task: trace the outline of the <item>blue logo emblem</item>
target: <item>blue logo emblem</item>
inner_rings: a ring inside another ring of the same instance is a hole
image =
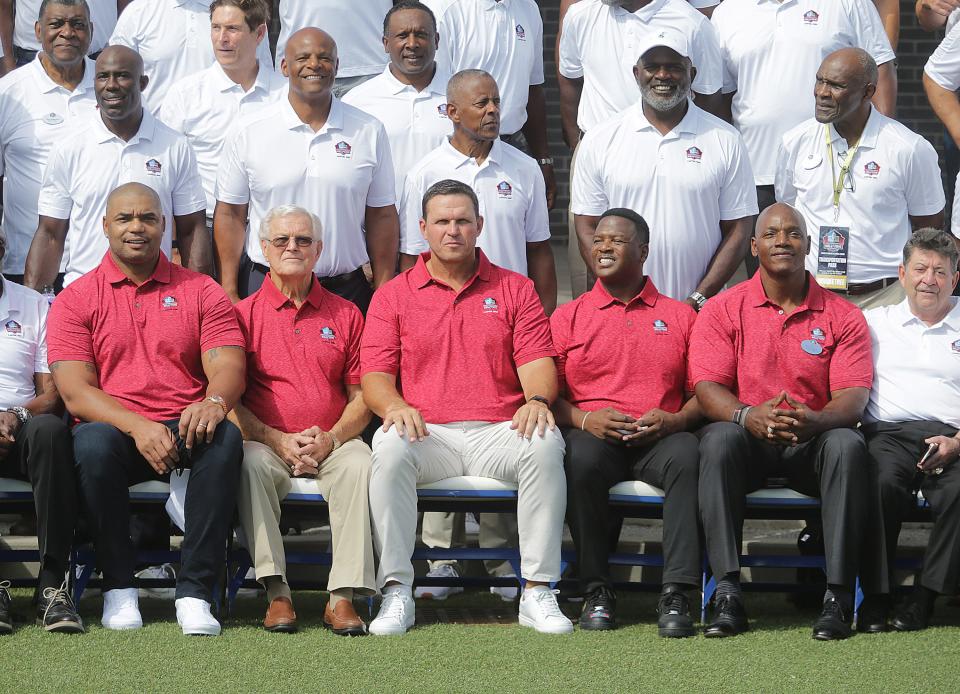
[[[147,161],[145,166],[148,174],[155,176],[160,176],[162,171],[162,164],[157,160],[152,158]]]
[[[951,345],[951,350],[955,353],[960,354],[960,340],[955,340]]]
[[[331,327],[324,326],[321,330],[321,338],[327,340],[331,340],[335,339],[335,332]]]
[[[173,296],[168,295],[162,298],[161,302],[162,310],[169,310],[178,308],[178,304],[176,300]]]
[[[16,321],[11,319],[6,322],[4,326],[5,330],[8,335],[15,336],[20,336],[22,333],[22,328],[20,324]]]
[[[491,297],[486,297],[483,301],[483,313],[498,313],[498,305],[495,299]]]
[[[447,110],[448,110],[448,103],[438,104],[437,108],[438,114],[443,118],[448,118]]]
[[[814,328],[811,333],[813,339],[821,342],[825,340],[825,334],[823,330],[819,328]]]
[[[499,197],[504,198],[512,198],[512,187],[508,181],[502,181],[497,184],[497,193]]]
[[[653,321],[653,326],[654,332],[658,333],[662,333],[666,334],[668,331],[668,326],[662,319],[657,319]]]

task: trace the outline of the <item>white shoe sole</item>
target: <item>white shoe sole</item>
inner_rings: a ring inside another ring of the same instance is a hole
[[[110,622],[112,623],[101,622],[101,625],[104,629],[117,631],[134,630],[142,628],[143,625],[142,620],[137,622]]]
[[[567,626],[558,625],[557,627],[547,628],[542,628],[537,625],[536,621],[520,613],[519,618],[519,625],[535,629],[538,633],[558,635],[573,633],[573,624],[571,623]]]
[[[185,626],[181,625],[183,635],[188,636],[218,636],[221,632],[221,627],[218,623],[217,625],[205,625]]]
[[[405,628],[401,626],[399,627],[379,627],[371,623],[368,628],[368,633],[377,636],[401,636],[406,634],[413,625],[411,625]]]

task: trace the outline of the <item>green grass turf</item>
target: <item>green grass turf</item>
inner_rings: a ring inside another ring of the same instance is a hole
[[[261,600],[241,600],[220,638],[183,638],[175,621],[172,602],[147,600],[140,602],[147,626],[139,632],[109,632],[99,627],[100,597],[84,598],[80,609],[90,631],[80,636],[46,634],[32,625],[18,624],[15,634],[0,638],[0,692],[46,691],[153,692],[229,691],[234,692],[365,692],[502,691],[506,692],[609,691],[886,692],[953,692],[960,688],[960,627],[960,608],[940,602],[933,627],[917,634],[859,635],[845,642],[821,643],[809,638],[815,612],[799,612],[781,595],[748,595],[753,631],[734,639],[659,639],[655,633],[655,595],[623,595],[618,613],[625,625],[615,633],[576,632],[570,636],[545,636],[517,626],[510,616],[511,605],[474,591],[440,603],[419,603],[417,612],[434,623],[418,627],[403,637],[339,638],[322,629],[319,619],[326,595],[322,593],[294,593],[302,630],[296,635],[268,634],[259,627],[264,605]],[[29,611],[29,591],[14,591],[14,610],[25,618]],[[482,624],[441,623],[447,618],[489,622]],[[574,604],[564,606],[569,615],[578,610]]]

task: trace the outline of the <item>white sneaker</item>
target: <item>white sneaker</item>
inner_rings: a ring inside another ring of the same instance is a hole
[[[165,580],[176,581],[176,574],[171,564],[165,562],[164,564],[148,567],[135,574],[135,577],[139,579],[156,580]],[[139,589],[139,597],[171,600],[175,597],[175,587],[147,586]]]
[[[175,603],[178,622],[184,635],[206,635],[215,636],[220,634],[222,625],[211,615],[209,602],[196,598],[187,597],[177,599]]]
[[[477,515],[473,513],[467,513],[465,519],[465,534],[479,534],[480,528],[479,519]]]
[[[142,628],[143,624],[138,604],[138,593],[136,588],[127,588],[125,589],[114,589],[103,592],[103,609],[101,623],[105,629],[116,630],[130,630]]]
[[[385,594],[379,611],[376,618],[369,625],[368,630],[370,634],[381,636],[403,635],[415,624],[415,602],[406,592],[394,591]]]
[[[416,588],[414,596],[419,599],[423,599],[444,600],[451,595],[463,592],[463,586],[441,586],[433,585],[431,586],[421,586]],[[440,564],[428,572],[427,578],[459,578],[460,576],[457,570],[453,565],[447,564]]]
[[[521,597],[519,607],[519,625],[530,627],[541,633],[556,634],[564,634],[573,632],[573,624],[562,612],[558,605],[556,596],[560,591],[539,587],[524,590]]]
[[[515,601],[518,595],[519,585],[504,586],[491,586],[489,590],[491,594],[497,595],[503,602],[511,602]],[[499,577],[501,578],[516,578],[515,574],[509,574]]]

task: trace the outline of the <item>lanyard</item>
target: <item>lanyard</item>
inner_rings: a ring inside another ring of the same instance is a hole
[[[846,156],[841,165],[839,179],[836,175],[834,156],[829,125],[825,124],[824,130],[828,155],[831,166],[831,173],[833,184],[833,201],[835,222],[839,217],[839,204],[845,178],[848,174],[854,157],[859,146],[859,141],[852,147],[848,149]]]

